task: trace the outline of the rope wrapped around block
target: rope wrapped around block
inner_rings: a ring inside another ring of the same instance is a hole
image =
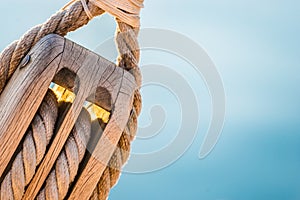
[[[53,136],[54,126],[58,116],[58,108],[57,101],[53,93],[49,91],[33,121],[31,127],[27,132],[20,151],[16,156],[12,162],[12,167],[3,178],[0,187],[0,199],[21,199],[27,186],[34,174],[37,167],[45,154],[46,148]],[[61,10],[52,16],[44,23],[34,27],[26,33],[18,40],[9,45],[0,55],[0,95],[4,88],[24,57],[37,42],[46,35],[53,33],[64,36],[69,32],[73,31],[87,24],[91,19],[91,17],[102,15],[105,11],[90,1],[85,1],[89,14],[85,10],[82,2],[75,1],[67,8]],[[79,129],[74,128],[63,150],[60,154],[52,171],[48,176],[47,180],[39,194],[37,199],[63,199],[65,198],[78,171],[78,167],[84,155],[85,147],[89,140],[91,132],[91,121],[87,112],[83,110],[77,122],[81,128]],[[141,111],[141,96],[138,90],[135,90],[134,99],[130,116],[125,129],[122,135],[111,159],[96,187],[90,199],[97,199],[102,200],[107,199],[111,187],[115,185],[119,178],[121,168],[128,158],[130,150],[130,143],[134,139],[137,129],[137,118]],[[119,53],[117,61],[117,65],[133,74],[139,87],[141,84],[141,74],[138,66],[140,54],[137,38],[139,30],[139,23],[133,26],[117,18],[117,22],[116,41]],[[130,1],[142,6],[142,1],[138,0]],[[18,178],[18,184],[15,183]]]

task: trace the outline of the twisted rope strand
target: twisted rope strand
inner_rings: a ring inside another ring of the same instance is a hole
[[[4,200],[7,199],[11,199],[20,200],[24,194],[25,188],[30,182],[33,177],[37,167],[40,163],[46,152],[46,147],[49,143],[53,135],[54,126],[57,118],[58,108],[56,97],[53,92],[49,90],[46,95],[37,113],[32,122],[31,127],[28,131],[25,137],[22,150],[18,154],[13,162],[11,170],[8,173],[1,184],[0,199]]]

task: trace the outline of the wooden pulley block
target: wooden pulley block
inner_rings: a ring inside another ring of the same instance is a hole
[[[20,65],[11,78],[0,96],[0,175],[3,176],[9,167],[10,162],[22,140],[48,90],[50,85],[54,83],[63,87],[74,93],[75,96],[70,107],[66,112],[63,118],[55,129],[55,135],[43,159],[26,190],[23,199],[33,199],[37,196],[62,149],[85,103],[88,102],[97,105],[110,113],[109,119],[100,139],[97,141],[89,159],[87,161],[84,168],[78,176],[69,193],[68,199],[87,199],[92,192],[101,176],[109,161],[124,129],[128,120],[132,106],[134,92],[137,88],[134,77],[127,71],[117,66],[113,63],[75,43],[55,34],[51,34],[46,36],[37,43],[23,60]]]

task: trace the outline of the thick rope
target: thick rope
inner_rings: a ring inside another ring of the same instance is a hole
[[[54,126],[57,118],[58,112],[58,108],[57,101],[56,97],[53,92],[49,90],[46,95],[38,111],[33,120],[29,129],[26,134],[21,151],[17,155],[12,164],[12,168],[7,174],[1,184],[0,191],[0,199],[4,200],[7,199],[13,199],[17,200],[21,199],[25,191],[25,187],[29,184],[33,177],[36,171],[37,167],[41,162],[46,153],[46,149],[53,135]]]
[[[51,199],[64,199],[68,192],[70,186],[78,172],[79,166],[84,157],[86,151],[86,147],[90,138],[91,134],[91,119],[89,114],[87,110],[83,109],[80,114],[72,131],[64,147],[57,160],[53,169],[47,179],[44,188],[42,189],[37,197],[38,200]]]
[[[0,56],[0,95],[3,90],[7,82],[15,71],[21,60],[38,41],[47,34],[54,33],[64,36],[69,32],[74,30],[88,23],[90,19],[84,11],[82,4],[76,1],[69,9],[61,11],[52,16],[46,23],[37,26],[29,31],[19,40],[14,42],[3,51]],[[91,199],[107,199],[110,188],[114,186],[119,178],[121,166],[127,161],[130,150],[130,142],[135,136],[137,128],[137,117],[140,113],[141,109],[141,97],[138,89],[134,95],[133,108],[129,120],[112,157],[100,180],[95,189]],[[73,179],[77,167],[73,165],[68,158],[72,157],[76,157],[76,151],[73,149],[67,153],[68,142],[67,142],[64,150],[59,157],[55,165],[55,169],[50,174],[47,179],[45,188],[42,189],[38,197],[41,198],[52,199],[52,197],[57,197],[57,199],[63,199]],[[133,74],[138,85],[141,86],[141,75],[138,67],[139,57],[139,48],[137,38],[139,28],[135,28],[118,20],[118,28],[116,34],[116,40],[119,52],[118,66],[127,70]],[[88,2],[87,6],[92,16],[96,16],[102,14],[103,10]],[[13,191],[14,186],[12,182],[7,184],[3,187],[4,193],[16,194]],[[20,192],[11,199],[18,199],[20,195],[25,191],[18,186],[15,186],[15,190]],[[26,171],[19,170],[18,173],[26,174]],[[19,159],[16,165],[22,165]],[[13,175],[9,173],[8,179]]]
[[[120,174],[121,167],[127,162],[129,156],[130,150],[130,144],[134,137],[137,129],[137,116],[135,111],[133,110],[131,114],[130,118],[125,129],[122,134],[117,147],[114,152],[113,155],[110,160],[108,166],[104,171],[104,172],[93,193],[90,199],[93,200],[106,200],[108,197],[110,189],[116,184],[119,178]]]

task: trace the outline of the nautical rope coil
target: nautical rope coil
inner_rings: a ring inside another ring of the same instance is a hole
[[[139,11],[142,6],[142,0],[126,0],[118,1],[100,0],[82,1],[83,2],[73,1],[69,5],[52,16],[44,23],[34,27],[26,33],[18,40],[9,45],[0,55],[0,95],[11,77],[24,57],[37,42],[45,36],[52,33],[64,36],[69,32],[73,31],[85,25],[94,17],[102,14],[108,12],[116,17],[117,24],[116,41],[119,54],[117,61],[117,65],[129,71],[134,76],[139,87],[141,84],[141,74],[138,66],[140,54],[137,38],[139,30]],[[13,158],[11,167],[0,180],[0,200],[11,199],[21,200],[27,187],[33,177],[36,169],[45,155],[47,147],[53,137],[55,125],[59,116],[59,110],[66,105],[58,105],[56,97],[50,89],[46,95],[27,132],[18,151]],[[37,199],[64,199],[67,195],[69,189],[77,173],[86,150],[85,148],[91,137],[92,122],[87,111],[83,109],[66,143],[46,181],[38,194]],[[135,90],[134,99],[131,112],[129,119],[111,159],[95,189],[90,199],[107,199],[111,187],[115,185],[119,178],[121,166],[128,160],[130,148],[130,142],[134,139],[137,129],[137,118],[141,111],[141,97],[139,91]]]

